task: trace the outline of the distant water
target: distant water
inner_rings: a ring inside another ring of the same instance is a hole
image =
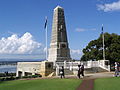
[[[16,67],[18,66],[14,65],[0,65],[0,73],[3,73],[8,71],[10,73],[15,73],[16,71]]]
[[[3,60],[5,59],[0,59],[0,73],[8,72],[11,73],[16,73],[17,65],[16,66],[17,62],[36,62],[43,61],[39,59],[40,60],[36,60],[30,59],[32,60],[28,59],[30,60],[17,59],[16,60],[10,59],[5,60],[7,59]]]

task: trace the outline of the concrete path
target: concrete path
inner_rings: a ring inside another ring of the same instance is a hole
[[[94,86],[94,79],[91,79],[87,80],[83,80],[79,87],[78,86],[77,90],[93,90]]]
[[[90,74],[86,74],[84,79],[90,79],[103,78],[113,77],[114,73],[115,72],[104,72],[100,73],[96,73]]]
[[[89,74],[85,74],[85,77],[81,79],[83,80],[90,79],[103,78],[109,77],[113,77],[114,73],[115,72],[106,72],[102,73],[95,73]],[[56,78],[60,78],[60,76],[54,76],[50,77],[46,77],[34,78],[26,79],[29,80],[34,79],[32,80],[37,79],[47,79]],[[77,75],[65,75],[65,78],[73,78],[78,79]],[[23,80],[27,80],[25,79],[20,79]]]
[[[85,77],[83,78],[81,78],[81,80],[92,79],[100,78],[104,78],[113,77],[114,73],[115,72],[104,72],[100,73],[95,73],[89,74],[85,74]],[[77,75],[65,75],[65,78],[76,78],[77,79],[78,78]],[[51,78],[61,78],[59,76],[55,77],[57,76]]]
[[[105,73],[100,73],[88,74],[81,80],[83,80],[81,84],[80,85],[76,90],[93,90],[94,88],[94,80],[98,78],[104,78],[113,77],[114,73],[115,72],[103,72]]]

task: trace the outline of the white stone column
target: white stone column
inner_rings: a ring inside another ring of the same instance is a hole
[[[18,77],[18,69],[16,72],[16,77]]]
[[[22,72],[22,76],[25,76],[25,72],[23,70]]]
[[[60,75],[59,74],[59,67],[56,63],[56,76]]]
[[[69,66],[70,70],[72,70],[72,66],[71,62],[69,62]]]
[[[64,68],[68,67],[66,65],[66,59],[64,62]]]

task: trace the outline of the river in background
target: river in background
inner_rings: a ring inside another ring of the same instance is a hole
[[[8,72],[11,73],[15,73],[16,71],[16,67],[18,66],[14,65],[0,65],[0,73]]]
[[[43,60],[35,60],[31,59],[30,61],[30,59],[28,60],[16,59],[18,60],[14,59],[16,60],[11,59],[13,60],[8,60],[4,59],[6,60],[2,59],[2,61],[0,58],[0,73],[8,72],[11,73],[16,73],[17,66],[17,62],[38,62]]]

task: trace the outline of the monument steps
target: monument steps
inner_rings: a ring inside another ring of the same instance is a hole
[[[68,69],[64,69],[65,75],[73,75],[74,74],[73,71],[72,71]]]
[[[103,72],[108,72],[108,71],[100,67],[93,67],[91,68],[86,68],[85,71],[86,74],[90,73]]]

